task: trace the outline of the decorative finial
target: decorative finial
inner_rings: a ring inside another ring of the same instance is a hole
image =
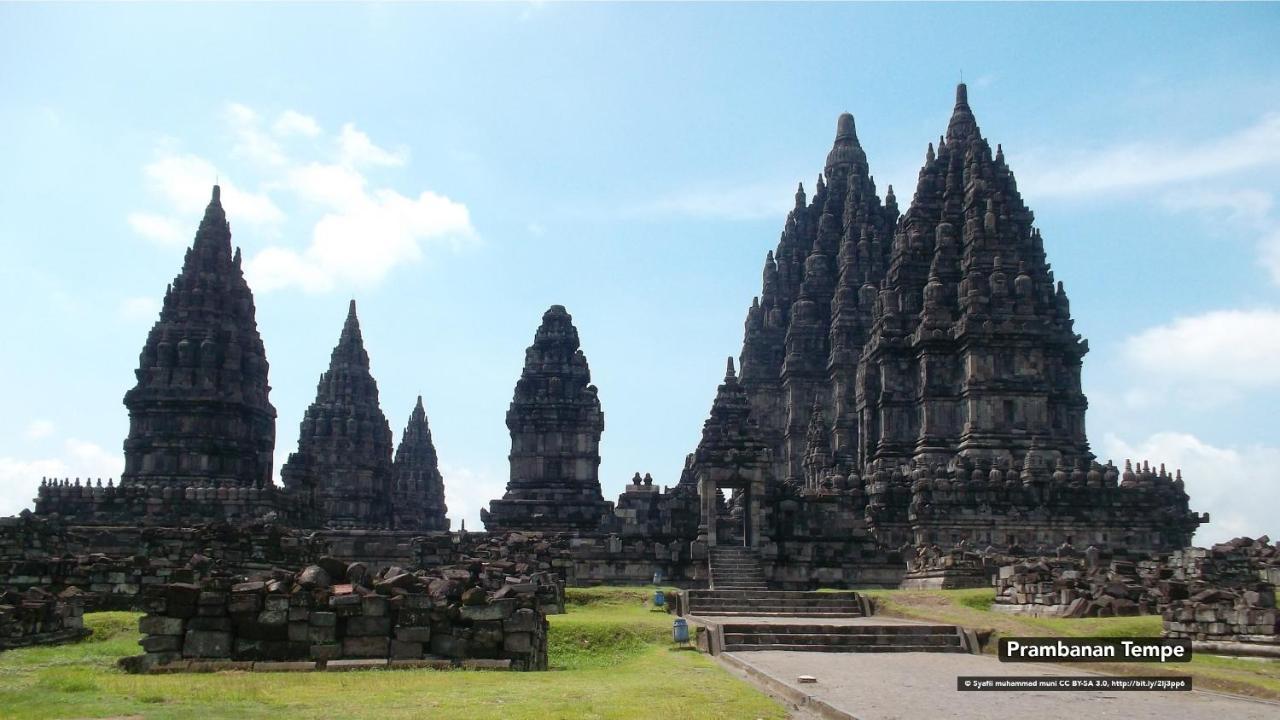
[[[836,140],[852,140],[856,141],[856,131],[854,117],[849,113],[842,113],[838,119]]]
[[[736,375],[734,359],[731,355],[727,359],[725,379],[725,382],[736,381]]]

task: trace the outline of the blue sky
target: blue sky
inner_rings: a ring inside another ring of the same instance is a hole
[[[551,303],[565,304],[575,318],[606,415],[601,481],[612,498],[637,469],[671,485],[696,441],[727,356],[740,349],[742,322],[799,180],[812,187],[842,111],[852,111],[879,187],[892,183],[905,210],[927,143],[943,133],[961,72],[984,135],[1003,146],[1092,351],[1084,364],[1090,438],[1101,458],[1135,456],[1183,467],[1194,507],[1215,516],[1197,541],[1280,532],[1280,435],[1275,408],[1280,398],[1280,76],[1280,5],[567,5],[550,3],[477,5],[0,5],[0,248],[0,296],[9,312],[0,372],[6,411],[0,418],[0,514],[25,507],[41,475],[116,476],[128,420],[121,402],[166,284],[175,275],[217,176],[236,242],[245,252],[278,411],[277,470],[296,443],[297,427],[340,330],[348,298],[356,298],[384,409],[397,436],[421,392],[440,454],[452,517],[476,529],[480,505],[503,492],[510,446],[503,415],[540,315]]]

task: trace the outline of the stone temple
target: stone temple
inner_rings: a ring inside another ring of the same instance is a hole
[[[572,318],[563,306],[555,305],[545,312],[532,344],[526,351],[525,365],[506,417],[512,440],[510,460],[511,475],[504,498],[492,502],[481,518],[488,530],[597,530],[610,509],[603,497],[598,473],[600,461],[599,444],[604,427],[604,416]]]
[[[392,522],[392,436],[390,426],[380,407],[377,384],[370,372],[370,359],[364,347],[355,303],[352,299],[339,340],[332,353],[329,368],[320,378],[315,401],[307,410],[301,423],[298,450],[290,456],[281,473],[285,488],[304,498],[324,524],[335,527],[390,527]]]
[[[716,557],[759,566],[759,581],[775,588],[895,586],[921,567],[921,555],[974,548],[1014,557],[1089,547],[1101,552],[1166,553],[1184,548],[1205,516],[1191,511],[1180,473],[1147,464],[1100,462],[1088,445],[1080,370],[1089,345],[1075,330],[1065,287],[1055,278],[1041,233],[999,146],[984,139],[962,84],[944,135],[928,147],[910,205],[902,212],[892,187],[880,197],[850,114],[838,118],[834,143],[811,195],[800,187],[775,249],[765,256],[761,292],[750,304],[738,364],[730,358],[703,429],[675,485],[663,487],[638,471],[615,502],[604,499],[599,472],[604,416],[577,330],[564,306],[547,309],[529,347],[505,422],[512,438],[507,492],[480,513],[487,533],[450,533],[437,450],[420,397],[395,449],[353,303],[277,487],[271,480],[276,411],[270,403],[265,350],[217,188],[140,357],[136,386],[124,397],[131,419],[121,483],[47,480],[40,486],[34,517],[79,529],[48,538],[77,537],[76,551],[131,556],[158,536],[124,531],[141,527],[193,533],[199,549],[209,524],[271,521],[291,532],[290,552],[311,542],[358,561],[400,568],[533,543],[523,562],[546,563],[574,583],[639,583],[659,572],[672,583],[706,584]],[[236,548],[240,556],[271,557],[272,551]]]

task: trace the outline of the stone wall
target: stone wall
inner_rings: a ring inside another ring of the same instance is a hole
[[[1073,617],[1111,617],[1158,613],[1171,601],[1187,597],[1185,584],[1173,578],[1171,570],[1158,558],[1135,560],[1118,558],[1108,561],[1076,557],[1047,558],[1040,557],[1001,566],[993,582],[996,592],[993,610],[1034,615]]]
[[[219,572],[196,583],[173,583],[148,590],[145,615],[139,623],[145,653],[121,663],[129,671],[196,671],[217,668],[306,670],[357,660],[361,666],[384,665],[407,667],[485,659],[518,670],[546,670],[547,662],[545,602],[563,605],[562,590],[554,577],[544,573],[513,577],[477,562],[470,568],[450,567],[412,574],[391,566],[374,575],[365,565],[326,558],[295,573],[276,571],[251,579]]]
[[[1280,620],[1276,607],[1276,586],[1280,581],[1280,544],[1271,544],[1266,536],[1257,540],[1239,538],[1207,549],[1191,548],[1171,554],[1169,565],[1175,575],[1185,582],[1190,596],[1170,604],[1163,611],[1165,637],[1190,638],[1197,641],[1280,644]]]
[[[0,594],[0,651],[25,646],[54,644],[78,640],[88,636],[93,632],[83,626],[83,608],[79,595],[73,591],[57,596],[37,588],[32,588],[21,593],[6,591]]]

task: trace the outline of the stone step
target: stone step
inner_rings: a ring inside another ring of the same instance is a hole
[[[858,603],[843,599],[799,598],[771,598],[767,597],[755,598],[720,597],[690,599],[690,605],[702,606],[730,604],[753,605],[783,605],[795,607],[860,607]]]
[[[936,636],[958,637],[955,626],[939,625],[878,625],[874,624],[852,625],[836,625],[820,623],[779,624],[761,623],[739,623],[735,622],[722,624],[725,633],[754,634],[772,634],[821,635],[833,637],[846,637],[888,635],[903,637],[919,636],[923,637]]]
[[[960,639],[954,634],[947,636],[920,636],[878,635],[844,636],[820,634],[808,635],[784,634],[724,633],[725,645],[735,644],[766,645],[826,645],[844,647],[900,646],[908,645],[922,647],[961,647]]]
[[[933,652],[960,653],[967,652],[958,645],[951,647],[904,645],[847,646],[831,645],[776,644],[735,644],[725,643],[724,652],[781,651],[806,652],[878,652],[882,653]]]
[[[758,607],[739,607],[739,609],[696,610],[690,609],[688,614],[718,618],[866,618],[862,613],[850,610],[808,610],[801,612],[793,610],[769,610]]]
[[[822,599],[842,600],[848,602],[857,602],[860,596],[856,591],[827,592],[774,590],[751,592],[699,589],[687,591],[687,596],[692,600],[710,598],[755,600],[760,599],[807,599],[811,598]]]

